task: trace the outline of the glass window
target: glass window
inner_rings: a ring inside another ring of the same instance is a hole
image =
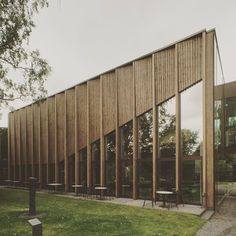
[[[182,188],[184,200],[186,202],[199,204],[201,199],[202,171],[202,140],[203,132],[202,125],[203,127],[202,102],[202,82],[197,84],[181,93],[181,144],[182,172]]]
[[[158,145],[159,143],[158,176],[158,188],[165,190],[171,190],[175,188],[176,162],[176,122],[175,101],[175,97],[165,102],[158,106],[158,131],[159,135],[158,136],[159,140]]]
[[[116,139],[115,132],[112,132],[105,137],[105,168],[106,172],[105,175],[106,185],[108,188],[109,193],[114,196],[115,194],[116,175],[116,148],[115,150],[116,144]]]
[[[133,139],[132,122],[128,122],[130,123],[127,123],[121,127],[121,196],[124,197],[132,197],[133,181]]]
[[[84,185],[82,186],[87,186],[87,147],[82,149],[79,152],[79,169],[80,167],[79,172],[79,180],[80,184]]]
[[[236,97],[232,97],[230,98],[226,98],[225,106],[226,118],[225,116],[226,123],[225,132],[225,136],[226,140],[225,141],[226,147],[236,147]]]
[[[139,198],[150,198],[152,194],[152,140],[152,129],[153,125],[152,118],[152,111],[150,111],[138,117],[138,194]]]
[[[100,140],[97,141],[92,144],[92,166],[93,186],[100,186]]]
[[[67,172],[68,176],[68,191],[71,192],[75,189],[72,188],[72,186],[75,182],[75,156],[74,154],[68,157],[68,174]]]

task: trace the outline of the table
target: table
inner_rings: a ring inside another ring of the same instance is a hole
[[[174,194],[173,192],[169,191],[156,191],[156,194],[162,195],[163,197],[163,207],[166,207],[166,196]]]
[[[13,181],[8,179],[3,181],[8,185],[6,186],[10,186],[10,185]]]
[[[53,187],[54,187],[54,194],[56,191],[56,187],[64,185],[60,183],[50,183],[46,185]]]
[[[20,181],[15,181],[17,180],[11,182],[15,185],[13,186],[16,187],[18,183],[19,185]]]
[[[83,188],[83,185],[79,184],[75,184],[71,186],[76,189],[76,196],[78,196],[78,188]]]
[[[94,188],[96,189],[94,190],[99,190],[100,192],[100,200],[102,200],[103,195],[103,191],[108,189],[107,188],[106,186],[99,186]]]

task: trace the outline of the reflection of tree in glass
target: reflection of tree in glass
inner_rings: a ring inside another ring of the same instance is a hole
[[[175,156],[176,144],[175,146],[176,141],[175,134],[175,124],[176,122],[175,115],[173,115],[167,112],[167,107],[166,109],[167,103],[163,103],[159,108],[159,121],[158,119],[159,125],[159,148],[161,157],[173,157]]]
[[[122,137],[121,142],[123,154],[122,158],[127,160],[132,159],[133,153],[133,137],[132,128],[132,124],[131,122],[126,124],[122,127]]]
[[[161,157],[175,157],[176,149],[176,134],[175,136],[176,128],[176,118],[174,114],[169,114],[166,107],[168,103],[163,103],[159,108],[159,148]],[[197,131],[193,131],[189,129],[183,129],[181,130],[182,142],[182,152],[183,156],[198,155],[199,157],[200,153],[199,135]]]
[[[152,112],[147,112],[138,118],[139,128],[139,149],[142,156],[143,157],[147,156],[147,155],[152,153],[152,129],[153,125],[152,118]]]

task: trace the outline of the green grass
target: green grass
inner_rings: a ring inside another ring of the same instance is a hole
[[[161,235],[166,236],[170,235],[175,236],[180,235],[184,235],[188,236],[195,235],[196,231],[206,222],[195,215],[149,209],[106,203],[60,197],[50,194],[43,194],[37,193],[37,212],[47,214],[41,220],[43,224],[43,236],[57,236],[104,235],[136,235]],[[19,190],[0,188],[0,236],[31,236],[31,229],[26,219],[19,218],[19,216],[28,210],[28,192]]]

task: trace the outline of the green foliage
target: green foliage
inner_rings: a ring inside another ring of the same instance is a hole
[[[197,231],[205,222],[205,221],[196,216],[190,214],[178,213],[167,211],[162,211],[150,209],[145,209],[123,205],[90,201],[61,197],[45,194],[36,194],[37,211],[40,213],[46,213],[46,216],[40,219],[43,225],[43,236],[75,236],[79,235],[83,236],[96,235],[139,235],[182,236],[191,236],[195,235]],[[9,236],[18,235],[31,236],[31,228],[26,220],[18,217],[23,213],[27,211],[28,203],[28,192],[8,189],[0,189],[0,220],[1,224],[0,231],[0,236]]]
[[[46,61],[40,57],[40,54],[38,50],[30,51],[27,47],[30,35],[35,25],[33,21],[33,16],[38,13],[41,8],[48,6],[48,0],[1,0],[0,3],[0,74],[0,105],[6,104],[10,101],[17,99],[27,98],[30,97],[34,100],[40,99],[46,95],[46,91],[44,85],[46,79],[51,69]]]

